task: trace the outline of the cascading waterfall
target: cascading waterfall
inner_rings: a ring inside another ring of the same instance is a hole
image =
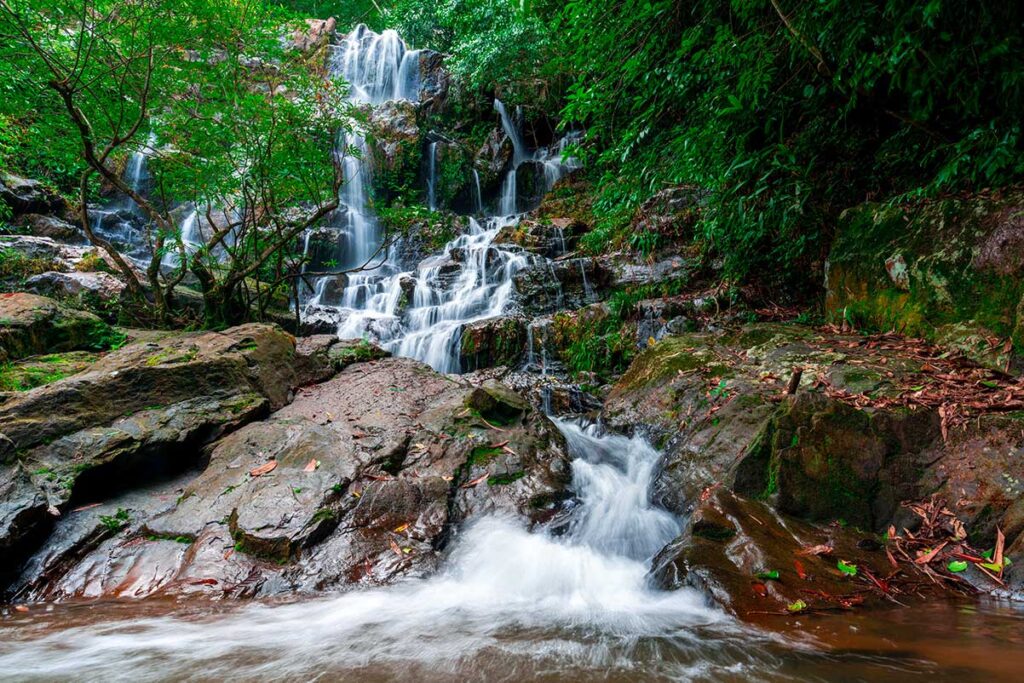
[[[516,172],[526,161],[538,161],[551,168],[552,178],[572,167],[544,150],[530,150],[500,100],[494,105],[514,148],[513,160],[505,178],[497,216],[469,219],[469,231],[448,243],[440,254],[422,261],[413,271],[401,272],[395,255],[375,257],[384,238],[368,199],[368,180],[372,172],[366,139],[357,133],[346,134],[340,144],[359,149],[361,154],[344,158],[345,180],[337,224],[345,234],[345,251],[338,263],[346,269],[357,268],[372,260],[372,269],[346,273],[340,304],[336,307],[341,317],[338,333],[341,338],[369,337],[393,353],[422,360],[440,372],[459,372],[460,337],[464,325],[505,314],[514,301],[513,277],[534,258],[516,248],[493,244],[501,228],[517,221]],[[356,102],[373,105],[393,99],[418,100],[418,83],[411,78],[410,59],[418,59],[418,51],[407,50],[394,30],[378,34],[360,26],[334,51],[330,72],[350,82],[350,97]],[[437,210],[437,141],[429,145],[427,192],[429,208]],[[307,312],[323,308],[324,279],[315,283],[305,302]],[[484,214],[478,176],[475,177],[478,214]]]
[[[61,679],[87,671],[95,678],[157,677],[180,680],[200,672],[204,678],[260,679],[268,675],[285,679],[310,679],[371,666],[382,672],[395,665],[414,679],[418,670],[451,676],[464,667],[478,675],[489,667],[529,666],[531,661],[548,676],[563,667],[605,672],[608,667],[626,667],[635,676],[657,666],[664,675],[674,663],[639,658],[648,639],[671,639],[673,647],[694,660],[675,672],[679,675],[693,666],[737,674],[737,656],[730,650],[729,663],[711,664],[705,631],[712,629],[721,643],[740,632],[722,612],[704,606],[702,596],[687,589],[669,592],[651,590],[646,579],[652,555],[681,531],[680,520],[651,503],[650,490],[659,454],[640,438],[602,435],[592,427],[556,420],[572,454],[572,483],[580,503],[571,515],[567,532],[559,536],[541,530],[531,533],[519,521],[497,516],[484,517],[458,535],[445,569],[434,577],[383,589],[359,591],[297,604],[251,606],[202,620],[160,617],[77,627],[25,642],[0,641],[0,671],[32,672],[38,679]]]

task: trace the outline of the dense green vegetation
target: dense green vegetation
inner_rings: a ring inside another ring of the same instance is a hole
[[[0,166],[49,183],[80,207],[103,190],[115,190],[132,198],[150,221],[147,237],[154,254],[143,279],[105,239],[91,233],[88,221],[81,222],[92,242],[105,250],[117,264],[140,311],[151,309],[155,322],[165,324],[185,314],[175,303],[176,289],[187,273],[196,278],[205,300],[205,323],[215,325],[244,319],[253,305],[262,311],[266,298],[276,296],[282,283],[294,280],[295,262],[283,258],[299,233],[337,205],[337,189],[341,182],[340,162],[332,151],[336,134],[349,121],[343,91],[305,64],[305,55],[281,37],[306,27],[293,12],[258,0],[224,3],[205,0],[90,0],[70,5],[62,0],[1,0],[0,15]],[[151,133],[161,146],[150,155],[151,190],[146,197],[126,185],[121,172],[131,153],[145,148]],[[188,200],[208,218],[201,249],[185,250],[174,207]],[[180,267],[169,273],[159,266],[167,254],[174,254]],[[254,291],[247,284],[257,275],[265,284]]]
[[[417,43],[452,53],[452,66],[471,87],[515,97],[539,96],[560,103],[563,125],[585,125],[588,134],[580,151],[598,185],[598,228],[583,244],[593,249],[627,241],[629,219],[644,200],[663,187],[690,183],[712,191],[694,230],[706,247],[724,257],[729,278],[753,277],[779,284],[816,282],[835,218],[842,210],[868,199],[910,198],[1002,185],[1018,179],[1024,170],[1019,112],[1023,102],[1024,9],[1018,3],[888,0],[884,2],[711,1],[645,0],[548,2],[397,0],[385,6],[384,16]],[[658,236],[632,240],[649,248]]]
[[[1020,116],[1024,95],[1024,9],[1017,3],[889,0],[878,2],[763,0],[621,0],[356,0],[86,0],[0,0],[0,168],[44,181],[79,206],[105,192],[132,194],[119,177],[129,156],[155,134],[162,150],[152,158],[153,194],[138,202],[151,221],[152,264],[141,278],[100,239],[92,240],[117,262],[135,300],[152,303],[158,325],[181,318],[175,289],[187,275],[203,293],[208,326],[236,322],[286,296],[301,265],[289,250],[296,235],[335,207],[340,170],[331,150],[337,131],[353,121],[341,88],[331,86],[286,39],[312,16],[336,16],[341,32],[362,21],[377,29],[397,28],[411,45],[443,51],[455,88],[441,128],[459,130],[464,153],[441,163],[441,191],[465,182],[470,157],[493,125],[492,97],[526,106],[527,118],[587,131],[576,153],[585,163],[594,227],[580,242],[591,253],[626,246],[646,256],[668,244],[695,241],[731,282],[752,282],[798,295],[820,287],[822,266],[839,213],[866,200],[904,200],[1011,184],[1024,174]],[[692,221],[668,234],[636,227],[636,210],[655,192],[680,185],[699,188]],[[405,174],[392,180],[379,204],[388,224],[411,224],[417,219],[419,150],[414,148]],[[201,250],[185,250],[172,206],[188,200],[212,219]],[[181,265],[171,274],[157,267],[168,253]],[[230,244],[226,229],[242,231]]]

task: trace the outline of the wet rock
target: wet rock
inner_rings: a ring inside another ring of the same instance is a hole
[[[588,258],[574,258],[551,261],[536,261],[518,271],[513,278],[523,311],[531,315],[543,315],[567,309],[578,309],[600,300],[609,286],[609,273],[603,269],[599,261]]]
[[[474,155],[473,164],[479,175],[483,194],[488,197],[497,193],[503,172],[511,162],[513,151],[513,146],[511,141],[499,126],[490,131],[481,147]]]
[[[497,244],[513,244],[521,247],[525,250],[552,259],[565,255],[573,250],[585,226],[571,219],[561,218],[539,220],[523,220],[515,224],[503,227],[493,241]]]
[[[444,67],[444,56],[432,50],[423,49],[419,51],[420,99],[420,105],[424,112],[431,114],[441,114],[446,110],[449,102],[450,74]]]
[[[246,325],[218,333],[183,334],[151,343],[138,343],[110,353],[79,374],[26,392],[10,395],[0,405],[0,462],[5,463],[0,469],[11,468],[13,455],[31,475],[33,484],[55,511],[66,511],[73,501],[102,498],[124,488],[179,472],[195,463],[202,445],[286,403],[295,380],[293,339],[277,328],[265,325]]]
[[[494,511],[543,520],[569,481],[564,443],[552,425],[512,391],[492,381],[476,387],[407,359],[382,359],[349,366],[332,379],[298,390],[294,401],[267,420],[240,428],[212,445],[203,472],[186,484],[174,503],[132,516],[132,528],[118,537],[82,546],[72,559],[31,564],[31,576],[22,576],[18,585],[31,585],[30,597],[189,594],[234,597],[320,590],[347,584],[380,584],[433,571],[455,526],[469,516]],[[328,353],[334,346],[319,338],[303,344],[303,354]]]
[[[68,308],[51,299],[33,294],[19,292],[0,295],[0,362],[10,362],[27,356],[59,351],[84,350],[98,350],[107,348],[117,340],[117,335],[109,326],[93,314]]]
[[[900,527],[914,522],[900,504],[934,495],[948,503],[968,529],[980,539],[992,539],[996,525],[1013,531],[1006,537],[1011,544],[1024,527],[1016,504],[1024,495],[1024,442],[1017,415],[985,415],[943,435],[938,412],[931,408],[873,407],[873,402],[895,397],[922,380],[923,359],[894,350],[875,350],[861,337],[828,334],[794,325],[756,324],[737,330],[666,337],[638,356],[609,394],[603,416],[611,427],[626,431],[643,430],[666,451],[665,465],[655,484],[655,496],[670,509],[684,515],[706,487],[720,485],[769,502],[781,512],[812,521],[827,522],[840,520],[880,533],[893,523]],[[863,409],[841,400],[832,391],[873,397]],[[796,395],[784,395],[795,366],[803,369]]]
[[[470,371],[499,365],[514,366],[520,362],[526,343],[526,319],[518,316],[505,316],[467,324],[463,328],[460,344],[460,366],[463,371]]]
[[[790,610],[837,609],[841,604],[837,599],[847,599],[856,604],[879,604],[882,599],[864,591],[862,582],[837,570],[838,560],[855,565],[861,575],[866,571],[883,578],[892,570],[885,555],[877,545],[874,551],[864,550],[859,543],[869,536],[836,526],[818,527],[779,514],[763,503],[749,500],[720,487],[705,492],[693,513],[683,534],[659,553],[652,563],[652,577],[656,585],[669,590],[689,586],[699,590],[734,615],[748,621],[765,622],[767,617],[784,620]],[[828,555],[801,555],[802,550],[817,545],[831,546],[833,550]],[[799,571],[793,560],[800,563]]]

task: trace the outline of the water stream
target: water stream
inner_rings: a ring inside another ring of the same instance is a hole
[[[572,488],[578,501],[564,526],[528,530],[520,519],[482,516],[456,532],[443,569],[435,576],[381,589],[355,591],[316,598],[240,605],[150,600],[48,606],[0,617],[0,680],[37,681],[70,680],[403,680],[718,681],[871,680],[984,681],[1011,680],[1024,664],[1022,616],[999,606],[984,612],[951,603],[845,619],[807,620],[802,638],[785,638],[740,625],[693,590],[657,591],[648,582],[650,559],[683,529],[682,520],[652,502],[651,487],[661,456],[645,440],[601,433],[596,427],[553,418],[572,455]],[[550,150],[527,148],[515,116],[498,100],[494,104],[514,151],[492,216],[486,216],[476,176],[475,214],[467,231],[412,268],[404,268],[395,249],[381,250],[385,239],[368,197],[372,168],[365,137],[356,131],[343,136],[338,146],[359,151],[346,157],[341,206],[328,227],[339,232],[340,268],[372,267],[346,275],[338,304],[340,337],[370,337],[397,354],[419,359],[444,372],[459,372],[459,342],[464,325],[504,314],[515,305],[514,276],[537,256],[493,242],[502,228],[518,220],[517,171],[529,163],[539,164],[547,190],[572,166],[562,140]],[[394,31],[377,34],[361,26],[332,52],[331,72],[350,83],[352,100],[370,106],[392,99],[418,100],[419,52],[408,49]],[[528,326],[527,365],[547,374],[548,323]],[[323,305],[333,276],[318,278],[304,300],[307,309]],[[127,173],[141,183],[145,159],[133,160]],[[431,144],[431,204],[436,203],[435,150]],[[183,221],[183,233],[201,229],[195,211]],[[587,300],[594,299],[581,262]]]

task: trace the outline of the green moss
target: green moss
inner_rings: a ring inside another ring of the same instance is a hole
[[[495,475],[488,478],[487,482],[489,486],[498,486],[509,485],[526,476],[526,471],[517,471],[517,472]]]
[[[471,465],[484,465],[503,453],[502,449],[486,446],[481,446],[473,449],[467,461]]]

